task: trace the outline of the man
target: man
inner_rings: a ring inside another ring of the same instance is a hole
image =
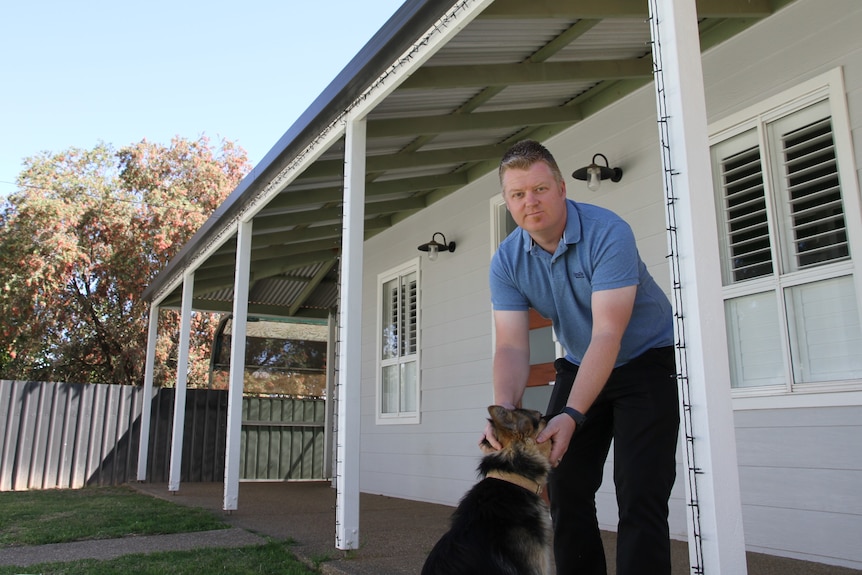
[[[511,408],[520,404],[529,373],[529,307],[550,319],[567,356],[555,362],[557,374],[547,413],[549,424],[537,440],[552,442],[551,460],[555,466],[548,484],[554,530],[554,552],[558,574],[606,575],[607,567],[596,516],[595,499],[610,444],[614,440],[614,476],[619,510],[617,574],[671,574],[668,522],[668,501],[675,477],[675,458],[679,421],[673,347],[673,322],[670,304],[641,261],[630,226],[609,210],[567,200],[565,182],[551,153],[536,141],[517,142],[502,158],[499,173],[505,204],[519,227],[502,242],[491,263],[490,281],[496,337],[493,375],[495,403]],[[489,425],[483,433],[495,447],[499,446]]]

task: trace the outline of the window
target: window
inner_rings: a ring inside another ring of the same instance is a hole
[[[726,121],[712,136],[711,153],[721,251],[722,273],[732,384],[738,395],[859,388],[862,381],[862,328],[860,324],[860,290],[856,259],[861,257],[853,239],[862,231],[841,72],[835,71]]]
[[[377,423],[419,423],[419,293],[418,289],[419,263],[418,258],[407,264],[378,276],[378,300],[380,308],[378,330],[378,360]]]
[[[299,397],[324,397],[326,393],[326,369],[329,329],[326,324],[312,321],[304,322],[249,317],[246,329],[245,367],[243,388],[245,394],[281,394]],[[220,322],[214,338],[211,360],[210,388],[228,390],[232,339],[233,319],[228,317]]]

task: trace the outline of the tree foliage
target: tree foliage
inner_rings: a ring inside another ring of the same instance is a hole
[[[0,370],[2,378],[132,384],[142,383],[149,307],[141,298],[143,290],[250,170],[244,150],[227,141],[213,147],[205,136],[193,141],[176,137],[168,147],[144,141],[116,151],[104,143],[90,150],[73,148],[57,153],[45,153],[26,159],[17,183],[19,190],[7,199],[0,213]],[[158,378],[170,379],[179,341],[177,313],[162,312],[157,354]],[[190,383],[205,381],[206,365],[201,365],[215,322],[205,314],[194,314]]]

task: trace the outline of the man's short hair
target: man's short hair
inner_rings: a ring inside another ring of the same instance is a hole
[[[503,155],[499,168],[499,178],[502,186],[503,176],[506,170],[513,169],[525,170],[529,168],[537,162],[544,162],[549,166],[558,182],[563,182],[563,177],[554,157],[547,148],[537,141],[533,140],[522,140],[511,146]]]

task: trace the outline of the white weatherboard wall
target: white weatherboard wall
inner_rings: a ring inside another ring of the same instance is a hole
[[[860,462],[862,450],[861,410],[858,406],[737,411],[735,415],[743,515],[747,548],[757,552],[792,557],[862,569],[859,544],[862,539],[862,505],[859,494],[862,477]]]
[[[781,397],[742,398],[734,400],[740,482],[746,545],[749,550],[862,569],[862,492],[862,392]],[[823,2],[800,0],[708,54],[703,58],[709,121],[717,121],[837,67],[842,67],[849,110],[857,175],[862,164],[862,34],[862,3],[852,0]]]
[[[489,200],[500,192],[495,174],[490,174],[366,242],[363,299],[361,491],[453,505],[474,482],[479,453],[476,445],[491,397],[492,322],[487,282],[490,248]],[[746,546],[750,550],[862,569],[862,439],[862,392],[734,400]],[[843,67],[857,166],[862,165],[862,18],[862,3],[855,0],[800,0],[703,56],[709,121],[716,121],[838,66]],[[669,293],[663,199],[652,86],[648,86],[574,128],[545,142],[556,156],[566,177],[570,198],[605,206],[621,214],[632,225],[643,257],[659,284]],[[417,245],[428,241],[435,231],[458,243],[455,253],[442,253],[436,262],[421,261],[421,423],[417,425],[375,425],[376,275],[418,256]],[[596,194],[569,177],[573,170],[584,165],[599,151],[626,172],[620,184],[605,182]],[[616,526],[616,507],[609,462],[598,500],[600,526],[613,530]],[[671,497],[671,532],[675,538],[686,538],[685,493],[678,483]],[[706,201],[712,201],[712,190],[704,190]]]
[[[487,280],[489,245],[487,194],[472,187],[427,209],[393,229],[366,242],[366,264],[364,282],[362,404],[361,489],[365,491],[453,505],[474,482],[478,451],[477,441],[487,415],[486,407],[492,400],[490,373],[490,307]],[[377,337],[376,279],[378,274],[420,255],[417,246],[428,241],[435,231],[458,243],[455,253],[441,253],[433,263],[423,254],[420,262],[421,390],[421,423],[417,425],[375,425],[375,397]]]

